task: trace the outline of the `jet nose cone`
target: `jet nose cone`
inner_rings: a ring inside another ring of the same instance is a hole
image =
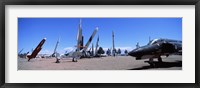
[[[128,53],[128,55],[136,57],[137,55],[137,51],[133,50],[132,51]]]
[[[134,57],[139,57],[143,54],[143,50],[138,48],[139,49],[132,50],[132,51],[127,54]]]

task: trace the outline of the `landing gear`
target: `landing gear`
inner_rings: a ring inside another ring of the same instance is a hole
[[[162,58],[160,56],[158,59],[159,64],[160,63],[162,63]]]
[[[77,60],[78,59],[74,58],[73,57],[72,62],[77,62]]]
[[[153,58],[150,58],[149,61],[149,63],[151,67],[155,67],[155,63],[153,63]]]
[[[58,61],[62,58],[60,58],[60,54],[56,52],[51,56],[55,56],[56,60],[55,64],[56,63],[60,63],[60,61]]]
[[[153,58],[149,58],[149,62],[147,63],[149,63],[151,67],[156,67],[156,66],[156,63],[153,62]],[[161,57],[158,57],[158,63],[160,64],[157,64],[158,65],[160,65],[162,62],[163,62]]]
[[[80,56],[76,56],[72,58],[72,62],[78,62],[78,58],[79,59],[82,57]]]
[[[60,60],[61,59],[56,58],[56,62],[54,63],[60,63],[59,59]]]
[[[54,63],[60,63],[59,59],[60,61],[60,59],[56,57],[56,62]]]

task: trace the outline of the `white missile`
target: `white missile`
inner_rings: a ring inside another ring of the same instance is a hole
[[[98,36],[95,49],[95,55],[97,55],[97,49],[99,45],[98,44],[99,40],[99,36]]]
[[[81,24],[82,22],[80,18],[79,28],[78,28],[77,41],[77,51],[80,51],[81,44],[83,40],[82,39],[82,25]]]
[[[59,37],[56,44],[54,51],[54,54],[58,53],[56,52],[58,45],[60,41],[60,37]]]
[[[84,51],[86,51],[91,42],[95,35],[98,30],[98,28],[97,26],[93,33],[90,37],[84,48]]]

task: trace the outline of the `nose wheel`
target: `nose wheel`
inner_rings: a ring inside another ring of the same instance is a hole
[[[158,60],[159,63],[162,63],[163,62],[161,57],[159,57]]]
[[[57,58],[55,63],[60,63],[59,58],[58,60]]]
[[[149,61],[150,67],[155,67],[155,63],[153,62],[153,58],[150,58]]]
[[[156,67],[156,63],[153,62],[153,58],[149,58],[148,64],[149,62],[150,66],[151,67],[155,68]],[[158,61],[159,64],[163,62],[161,56],[160,58],[159,56]]]

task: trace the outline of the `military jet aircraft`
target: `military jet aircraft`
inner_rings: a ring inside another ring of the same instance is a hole
[[[136,60],[146,59],[149,58],[149,63],[151,66],[154,65],[153,60],[154,58],[158,58],[158,62],[161,63],[162,61],[161,55],[162,56],[164,55],[168,57],[169,55],[173,54],[182,53],[182,41],[167,39],[155,39],[151,41],[146,45],[141,47],[137,47],[137,48],[133,50],[128,53],[131,56],[136,57]]]

